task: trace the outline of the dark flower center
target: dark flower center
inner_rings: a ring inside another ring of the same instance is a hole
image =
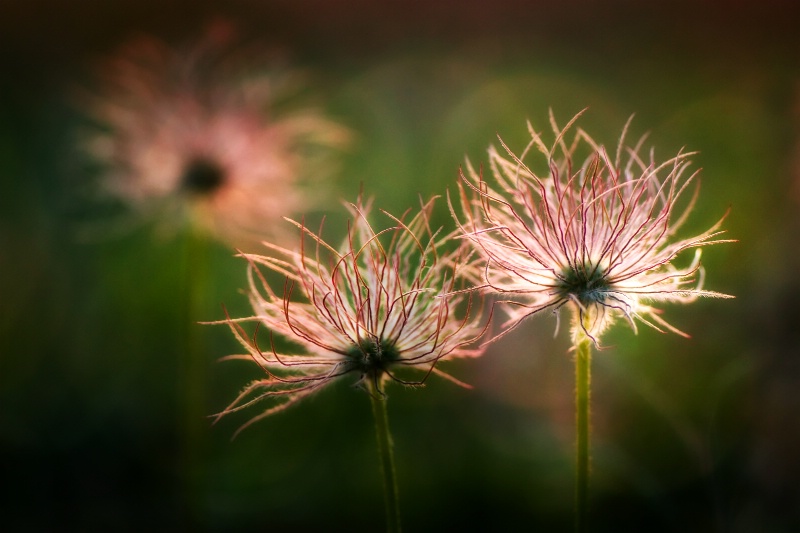
[[[387,370],[390,365],[400,359],[400,353],[392,342],[370,338],[362,339],[360,344],[352,347],[347,354],[350,369],[360,371],[362,374],[376,376]]]
[[[605,271],[599,265],[586,264],[568,268],[562,272],[559,277],[560,283],[557,290],[562,297],[567,297],[571,296],[577,298],[579,302],[583,304],[598,303],[603,303],[607,296],[610,285],[606,277]]]
[[[191,193],[201,195],[209,194],[217,189],[223,184],[225,177],[225,173],[222,167],[217,163],[212,160],[205,158],[195,158],[190,161],[185,168],[180,181],[182,189]]]

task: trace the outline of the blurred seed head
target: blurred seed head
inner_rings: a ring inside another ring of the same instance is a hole
[[[84,147],[102,169],[101,190],[129,207],[142,220],[154,220],[169,231],[187,226],[238,245],[274,234],[283,216],[307,209],[323,196],[312,194],[329,176],[335,152],[347,143],[348,131],[311,108],[288,103],[299,90],[298,74],[272,66],[267,51],[235,46],[235,33],[230,25],[216,22],[196,43],[176,48],[153,37],[138,37],[101,62],[96,71],[99,82],[84,99],[86,112],[97,125],[84,136]]]

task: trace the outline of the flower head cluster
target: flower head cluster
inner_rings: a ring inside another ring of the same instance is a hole
[[[489,149],[490,169],[499,190],[488,184],[468,163],[460,188],[461,206],[468,219],[461,224],[463,232],[485,259],[485,286],[508,297],[510,319],[506,326],[515,326],[526,317],[543,310],[557,310],[566,305],[573,311],[573,335],[576,340],[589,336],[597,345],[599,335],[618,317],[624,317],[636,331],[636,321],[684,335],[660,316],[660,310],[650,304],[657,302],[689,303],[700,297],[730,297],[702,289],[704,274],[699,262],[701,247],[728,241],[718,239],[721,220],[705,232],[689,238],[675,238],[695,203],[697,187],[690,188],[698,172],[688,173],[690,153],[681,153],[659,164],[652,153],[642,153],[643,139],[631,147],[625,144],[625,130],[614,153],[610,154],[581,129],[572,129],[577,116],[563,129],[550,117],[556,140],[549,147],[530,126],[531,142],[519,157],[500,141],[507,155],[502,155],[493,147]],[[524,160],[531,149],[537,150],[545,157],[538,172]],[[674,264],[680,253],[695,248],[694,258],[685,267]]]
[[[483,350],[469,347],[485,331],[480,312],[474,311],[470,294],[456,291],[461,281],[474,282],[481,271],[470,261],[468,246],[444,253],[443,246],[454,237],[430,231],[429,218],[434,199],[422,205],[418,214],[407,220],[384,213],[392,222],[390,227],[376,232],[367,220],[369,205],[355,204],[347,206],[353,218],[345,241],[337,250],[301,223],[293,222],[301,230],[301,247],[295,251],[264,243],[274,252],[269,256],[243,254],[249,262],[249,298],[256,314],[252,317],[226,320],[248,354],[228,357],[252,359],[262,367],[267,376],[250,383],[221,416],[269,398],[275,402],[247,425],[285,408],[345,375],[356,375],[358,382],[381,394],[383,381],[389,379],[408,385],[420,385],[431,372],[459,383],[435,366],[442,359],[479,356]],[[240,324],[247,321],[255,322],[295,344],[299,353],[278,353],[273,342],[269,349],[261,350],[255,335],[249,338]],[[286,278],[281,291],[273,289],[267,279],[270,270]],[[421,380],[409,381],[400,375],[405,367],[423,371]]]
[[[307,155],[311,147],[335,147],[346,141],[347,131],[307,109],[271,116],[277,100],[286,97],[293,76],[259,69],[252,55],[239,53],[230,44],[234,33],[228,25],[221,23],[212,26],[203,39],[189,47],[174,48],[154,38],[142,37],[131,42],[97,69],[101,82],[88,99],[87,111],[100,127],[87,134],[86,149],[103,168],[105,192],[145,215],[155,212],[171,226],[186,224],[229,241],[248,241],[268,228],[279,225],[280,217],[305,207],[304,195],[298,188],[300,179],[317,173],[309,167]]]

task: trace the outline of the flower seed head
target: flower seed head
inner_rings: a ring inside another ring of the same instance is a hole
[[[395,217],[384,212],[392,225],[382,230],[375,230],[368,220],[369,206],[360,201],[348,207],[353,218],[342,246],[333,247],[301,222],[293,222],[301,231],[301,244],[295,251],[267,243],[272,255],[243,254],[249,263],[249,297],[255,314],[250,318],[225,320],[248,353],[234,358],[250,358],[260,365],[267,376],[250,384],[220,416],[236,411],[258,401],[272,401],[271,405],[248,424],[283,409],[343,376],[352,375],[360,385],[368,381],[382,394],[384,383],[390,380],[407,385],[421,385],[431,372],[459,383],[436,366],[442,360],[480,355],[483,349],[468,347],[484,333],[486,325],[473,304],[471,292],[458,292],[460,284],[478,279],[478,268],[467,245],[446,250],[457,239],[431,231],[428,223],[434,200],[425,203],[414,217]],[[279,353],[274,346],[262,350],[255,336],[248,336],[240,324],[249,320],[296,344],[296,353]],[[281,289],[273,288],[264,269],[286,278]],[[404,369],[422,371],[421,379],[407,380]]]
[[[625,144],[625,131],[612,154],[582,130],[573,127],[577,116],[563,129],[551,118],[555,141],[546,145],[541,135],[530,127],[532,140],[519,157],[501,141],[505,154],[492,147],[489,152],[491,174],[495,184],[490,184],[468,162],[460,187],[461,209],[467,219],[460,224],[463,233],[486,262],[484,287],[505,296],[509,317],[506,331],[534,313],[568,307],[573,311],[573,338],[589,337],[594,340],[618,317],[624,317],[635,330],[637,320],[659,330],[666,329],[685,335],[662,318],[652,302],[688,303],[699,297],[730,297],[702,289],[704,274],[699,262],[701,247],[731,241],[719,239],[722,220],[703,233],[687,238],[677,238],[677,233],[693,208],[698,188],[692,189],[697,173],[688,173],[690,153],[681,153],[661,163],[656,160],[653,151],[643,153],[643,139],[631,147]],[[543,156],[543,171],[534,171],[527,155],[536,150]],[[694,258],[682,266],[677,264],[681,254],[695,248]]]
[[[155,214],[154,220],[170,233],[185,225],[239,246],[260,241],[267,229],[281,226],[283,217],[297,212],[316,200],[309,185],[328,173],[333,154],[348,141],[348,132],[311,109],[284,110],[276,103],[287,97],[298,75],[266,65],[259,55],[243,54],[234,44],[234,33],[214,24],[202,38],[186,47],[174,47],[152,37],[139,37],[102,62],[96,73],[100,81],[85,99],[85,111],[98,126],[86,132],[84,147],[101,168],[101,190],[139,213]]]

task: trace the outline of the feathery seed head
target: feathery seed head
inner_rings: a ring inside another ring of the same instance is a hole
[[[573,337],[589,336],[597,345],[599,336],[618,317],[624,317],[635,330],[636,322],[686,335],[664,320],[650,302],[688,303],[699,297],[731,297],[703,289],[703,272],[699,262],[701,247],[732,241],[719,239],[721,220],[705,232],[689,238],[675,237],[694,206],[698,188],[691,189],[698,172],[688,173],[690,153],[682,153],[663,162],[656,161],[653,150],[646,154],[642,148],[644,138],[632,146],[625,144],[625,129],[615,151],[611,154],[584,131],[574,127],[577,116],[561,129],[550,115],[555,140],[550,146],[529,126],[532,140],[519,157],[500,140],[505,155],[492,147],[489,152],[491,174],[496,185],[491,185],[468,163],[459,185],[461,209],[467,220],[459,223],[464,235],[485,260],[484,287],[506,296],[510,318],[505,326],[512,328],[531,315],[547,309],[556,311],[565,305],[573,311]],[[525,160],[531,150],[544,156],[545,172],[536,172]],[[676,266],[679,254],[695,248],[695,257],[687,266]]]
[[[282,109],[278,103],[293,89],[295,74],[268,67],[257,56],[236,49],[230,27],[216,23],[199,41],[184,47],[173,47],[153,37],[136,38],[102,63],[96,71],[101,83],[84,97],[86,112],[98,125],[85,133],[84,148],[102,168],[102,191],[144,215],[143,220],[155,218],[169,231],[186,224],[226,241],[241,244],[259,241],[265,229],[280,226],[281,218],[308,206],[307,178],[323,174],[335,149],[347,143],[348,131],[311,109]],[[321,148],[313,158],[307,157],[309,147]]]
[[[360,201],[347,207],[353,217],[344,243],[336,249],[300,222],[293,222],[301,231],[301,245],[296,251],[265,243],[273,255],[242,254],[249,262],[249,296],[254,312],[253,317],[225,320],[248,353],[229,357],[235,359],[252,359],[262,367],[267,376],[250,384],[220,416],[236,411],[259,401],[274,399],[273,405],[246,425],[283,409],[345,375],[357,375],[357,384],[369,380],[382,394],[384,382],[391,380],[408,385],[421,385],[431,372],[459,383],[436,366],[440,360],[481,355],[482,349],[468,347],[484,333],[486,325],[473,305],[471,293],[457,292],[462,282],[477,279],[476,265],[468,248],[463,244],[454,250],[444,250],[453,236],[431,231],[429,220],[434,200],[425,203],[415,216],[397,218],[384,212],[391,222],[389,227],[376,231],[368,221],[369,204],[365,205]],[[249,337],[241,326],[241,322],[254,322],[296,344],[299,354],[281,354],[273,346],[267,351],[260,348],[255,337]],[[262,268],[286,277],[282,292],[273,288]],[[420,380],[408,381],[402,374],[404,368],[421,370],[423,374]]]

